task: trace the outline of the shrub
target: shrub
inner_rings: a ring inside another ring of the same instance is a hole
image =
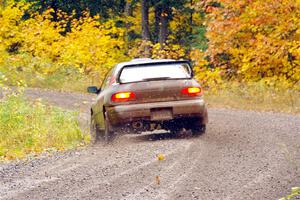
[[[11,94],[0,101],[0,160],[8,160],[18,158],[23,158],[29,154],[37,154],[48,149],[62,150],[72,148],[84,144],[87,140],[87,136],[82,133],[79,127],[77,119],[77,113],[69,111],[65,111],[61,109],[44,104],[40,101],[30,102],[25,99],[23,95],[19,94]]]
[[[300,75],[300,42],[299,38],[300,34],[300,2],[293,0],[277,0],[279,1],[267,0],[261,1],[255,0],[251,1],[245,0],[235,1],[237,0],[222,0],[212,9],[210,14],[208,14],[207,29],[208,30],[206,35],[209,41],[209,47],[206,54],[210,59],[210,63],[217,67],[225,69],[227,76],[246,81],[258,81],[262,79],[271,83],[275,82],[280,84],[283,81],[291,87],[299,87]]]
[[[53,20],[53,9],[49,9],[41,13],[34,12],[28,9],[31,4],[19,2],[21,3],[10,3],[4,7],[0,7],[0,72],[6,74],[9,84],[15,84],[22,77],[29,75],[36,78],[44,78],[55,73],[60,70],[73,68],[75,71],[101,79],[108,70],[115,64],[126,59],[125,53],[124,30],[117,27],[114,21],[110,20],[105,22],[101,21],[100,16],[90,16],[89,12],[84,12],[78,20],[74,14],[70,16],[58,10],[58,20]],[[29,19],[23,19],[25,15]]]

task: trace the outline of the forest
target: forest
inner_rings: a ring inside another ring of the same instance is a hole
[[[216,87],[221,86],[223,82],[232,81],[240,83],[262,82],[270,86],[282,86],[293,89],[299,90],[300,68],[300,2],[296,0],[265,1],[231,0],[214,1],[210,0],[186,0],[176,1],[166,0],[138,1],[134,0],[102,1],[41,0],[15,1],[6,0],[1,2],[0,19],[0,66],[2,81],[7,80],[11,85],[22,82],[32,85],[37,81],[59,73],[66,75],[81,73],[99,82],[107,70],[119,62],[141,57],[187,59],[191,60],[195,66],[199,79],[205,87]]]
[[[255,110],[300,113],[300,0],[294,0],[154,0],[19,0],[0,0],[0,79],[1,93],[7,92],[11,86],[18,86],[22,92],[26,88],[45,88],[66,91],[85,91],[88,85],[100,85],[107,71],[117,63],[135,58],[166,58],[190,60],[194,67],[196,79],[202,84],[209,106]],[[41,102],[35,102],[33,107],[25,103],[23,97],[19,98],[14,94],[0,101],[0,132],[9,133],[17,129],[23,130],[26,125],[29,133],[33,126],[26,124],[20,125],[30,116],[34,119],[47,114],[47,109],[59,116],[62,121],[75,118],[76,113],[69,113],[67,117],[62,115],[62,111],[44,107]],[[85,137],[79,133],[78,127],[72,126],[75,130],[69,131],[77,140],[86,141]],[[64,124],[58,123],[54,115],[52,124],[62,131]],[[3,148],[9,145],[0,142],[0,157],[7,154]],[[22,107],[21,117],[12,115],[16,107]],[[40,115],[33,114],[32,108],[36,109]],[[54,137],[54,142],[65,141]],[[18,157],[14,152],[10,157]],[[40,151],[43,147],[35,147]],[[4,133],[1,137],[7,137]]]

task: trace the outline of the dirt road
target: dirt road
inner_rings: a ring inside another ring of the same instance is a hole
[[[205,199],[277,199],[288,193],[292,187],[300,185],[300,117],[291,115],[216,109],[209,109],[210,122],[206,134],[196,138],[188,136],[176,137],[170,134],[152,134],[132,136],[122,136],[110,145],[99,144],[82,150],[60,153],[50,157],[44,157],[26,162],[20,162],[0,165],[0,199],[160,199]],[[88,119],[89,105],[93,97],[87,95],[29,90],[26,95],[33,98],[42,98],[56,105],[70,109],[76,109],[82,112],[82,119]],[[156,155],[161,153],[165,155],[165,161],[158,161]],[[160,185],[156,181],[156,176],[160,176]]]

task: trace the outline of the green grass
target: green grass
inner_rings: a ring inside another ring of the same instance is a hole
[[[249,110],[283,112],[296,114],[300,114],[300,91],[295,89],[288,89],[283,83],[281,87],[279,82],[276,87],[269,86],[262,81],[254,83],[249,83],[227,82],[226,81],[216,87],[205,89],[205,98],[210,107],[223,108],[229,108]],[[92,79],[91,77],[81,74],[75,70],[69,69],[65,69],[55,72],[57,73],[50,74],[42,78],[31,73],[20,73],[21,80],[25,80],[25,81],[29,87],[53,89],[63,91],[72,91],[86,93],[86,88],[91,85],[101,86],[101,79],[100,77]]]
[[[264,111],[283,112],[287,113],[300,114],[300,92],[296,90],[290,90],[286,88],[270,87],[265,84],[261,83],[242,84],[234,83],[225,83],[223,89],[212,91],[208,90],[205,95],[206,102],[208,103],[210,107],[223,108],[231,108],[249,110]]]
[[[41,77],[32,74],[24,73],[23,74],[22,80],[24,80],[29,87],[36,88],[42,88],[53,89],[61,91],[86,92],[86,88],[91,85],[93,85],[93,83],[92,79],[87,76],[80,73],[75,70],[67,69],[63,70],[60,70],[52,74],[46,75],[48,76]],[[97,85],[99,86],[101,82],[99,80]]]
[[[87,143],[88,139],[87,135],[83,134],[79,127],[77,116],[78,116],[76,112],[67,111],[44,104],[40,101],[32,102],[27,101],[22,95],[11,95],[4,99],[0,100],[0,160],[10,160],[18,158],[20,159],[25,158],[28,154],[36,155],[42,152],[50,149],[55,150],[65,150],[80,146]]]
[[[44,74],[40,74],[36,72],[32,71],[27,72],[27,71],[4,72],[4,74],[7,79],[5,82],[6,85],[11,86],[19,86],[19,80],[26,84],[26,86],[33,88],[42,88],[53,89],[61,91],[69,91],[82,92],[86,92],[86,88],[91,85],[96,85],[100,86],[101,82],[100,78],[90,78],[93,76],[88,76],[81,73],[78,70],[69,68],[63,68],[54,72],[46,75]],[[0,82],[1,80],[1,68],[0,70]]]
[[[250,83],[225,82],[217,89],[214,88],[210,89],[205,89],[205,98],[210,107],[221,108],[230,108],[247,110],[266,111],[283,112],[287,113],[300,114],[300,91],[295,89],[289,89],[283,86],[272,87],[262,82]],[[43,80],[32,82],[29,87],[36,87],[47,88],[66,91],[86,92],[86,88],[90,85],[95,85],[99,86],[101,81],[93,81],[86,76],[78,74],[71,74],[67,76],[63,73],[58,73],[48,77]]]
[[[291,189],[291,193],[285,197],[278,199],[281,200],[287,200],[296,199],[297,197],[297,200],[300,196],[300,187],[294,187]]]

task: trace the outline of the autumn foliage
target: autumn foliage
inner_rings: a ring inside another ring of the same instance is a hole
[[[292,87],[299,85],[300,75],[300,1],[292,0],[280,0],[276,1],[270,0],[255,0],[251,1],[247,0],[221,0],[219,7],[214,7],[208,15],[207,24],[207,37],[209,40],[209,48],[205,54],[209,59],[209,63],[215,67],[221,69],[226,78],[248,81],[258,81],[263,79],[267,84],[280,84],[285,83]]]
[[[271,86],[284,85],[288,88],[299,89],[300,71],[300,2],[296,0],[280,0],[276,1],[268,0],[231,0],[207,1],[194,0],[190,6],[187,2],[182,9],[177,5],[170,10],[169,35],[164,45],[151,41],[145,41],[140,38],[141,32],[141,17],[139,3],[132,11],[132,15],[124,17],[120,16],[104,18],[96,14],[91,15],[89,11],[82,12],[78,18],[78,13],[67,13],[49,8],[40,12],[32,10],[30,3],[10,3],[0,9],[0,77],[11,82],[20,82],[25,73],[32,74],[41,79],[63,69],[71,69],[72,73],[80,73],[101,80],[109,68],[115,64],[136,57],[148,56],[154,58],[191,59],[195,66],[196,76],[206,88],[220,88],[224,82],[233,81],[243,83],[259,81]],[[149,24],[155,24],[154,10],[150,8]],[[184,9],[192,12],[182,13]],[[194,41],[191,45],[189,41]]]
[[[49,9],[41,14],[36,12],[30,13],[30,18],[25,20],[23,18],[28,9],[29,4],[19,3],[9,5],[0,11],[0,71],[5,74],[10,81],[18,80],[19,75],[26,73],[33,73],[39,76],[46,76],[63,68],[74,68],[80,73],[91,74],[95,76],[105,73],[113,64],[126,59],[124,52],[124,30],[116,27],[114,21],[101,22],[100,17],[96,16],[91,17],[87,11],[79,19],[61,12],[58,13],[59,21],[54,21],[52,16],[53,10]]]

